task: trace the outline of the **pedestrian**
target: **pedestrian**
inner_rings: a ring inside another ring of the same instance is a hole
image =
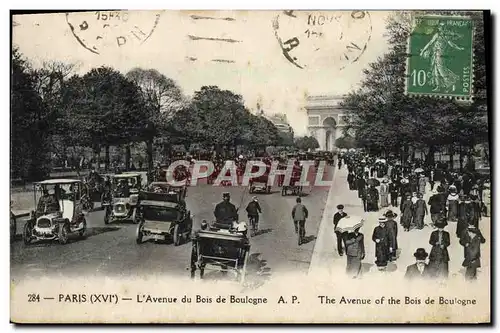
[[[380,186],[380,205],[381,207],[385,207],[389,206],[388,195],[389,197],[389,191],[388,182],[390,182],[386,179],[383,179]]]
[[[429,199],[428,204],[430,209],[429,209],[431,217],[431,227],[434,227],[434,224],[439,220],[440,220],[441,216],[443,213],[443,209],[442,204],[441,197],[437,190],[433,190],[431,197]]]
[[[338,161],[338,169],[340,170],[342,166],[342,160],[339,156]]]
[[[468,197],[465,195],[461,194],[460,196],[459,194],[459,199],[457,215],[457,220],[456,235],[459,239],[461,237],[462,233],[467,227],[469,218],[468,217],[468,210],[470,210],[470,208],[467,202],[471,203],[470,202],[470,199],[468,202]]]
[[[462,266],[466,268],[465,275],[465,280],[473,280],[477,279],[477,268],[481,267],[480,256],[480,244],[482,244],[486,241],[481,232],[474,224],[469,224],[467,228],[463,230],[460,239],[460,243],[464,248],[464,260]]]
[[[398,205],[399,186],[397,182],[396,181],[392,181],[389,185],[389,189],[391,204],[392,207],[397,207]]]
[[[482,196],[483,216],[488,217],[490,213],[491,209],[491,193],[489,183],[484,183],[483,186]]]
[[[431,170],[429,176],[429,181],[431,188],[430,188],[432,192],[434,190],[435,180],[435,175],[434,170]]]
[[[413,204],[410,196],[406,196],[405,200],[403,201],[402,201],[400,209],[402,215],[401,220],[401,224],[403,225],[404,231],[409,231],[410,229],[411,224],[413,216]]]
[[[428,216],[428,211],[427,206],[425,200],[423,200],[423,196],[422,192],[417,194],[417,199],[414,205],[415,219],[414,221],[416,226],[419,230],[423,229],[424,225],[424,219],[427,214]]]
[[[367,203],[367,211],[369,212],[373,211],[375,212],[379,210],[378,204],[379,198],[379,193],[375,186],[376,185],[370,185],[369,189],[367,191],[367,195],[366,199]]]
[[[477,229],[478,227],[479,229],[479,222],[481,219],[481,206],[479,201],[477,195],[473,194],[469,196],[471,199],[469,211],[470,210],[469,218],[473,220],[473,222]]]
[[[358,192],[358,196],[361,200],[363,198],[366,185],[366,182],[364,178],[360,175],[359,174],[356,181],[356,185]]]
[[[384,271],[386,269],[389,258],[389,253],[391,252],[389,248],[389,235],[388,231],[386,227],[386,223],[387,219],[384,217],[379,217],[378,221],[379,225],[375,227],[373,232],[372,239],[375,243],[375,255],[376,259],[375,263],[380,271]]]
[[[458,211],[458,205],[459,195],[458,195],[456,187],[452,186],[454,187],[450,187],[450,194],[449,194],[447,199],[448,215],[448,221],[452,222],[456,222],[457,221]]]
[[[338,210],[334,215],[333,221],[334,225],[334,228],[336,236],[337,242],[337,249],[339,256],[343,256],[344,251],[343,250],[343,234],[339,231],[337,230],[337,226],[340,220],[346,216],[348,214],[343,211],[344,207],[344,205],[340,204],[336,206]]]
[[[356,188],[356,178],[353,172],[349,172],[348,177],[347,175],[347,180],[349,185],[349,189],[351,190],[355,190]]]
[[[346,249],[347,265],[346,270],[347,274],[353,278],[356,278],[360,275],[362,266],[362,261],[365,257],[364,235],[359,232],[359,228],[356,228],[353,233],[349,233],[346,235],[345,244]]]
[[[295,232],[297,234],[299,234],[299,246],[303,243],[305,236],[305,223],[308,216],[308,211],[306,207],[302,204],[301,199],[300,197],[296,199],[296,205],[293,207],[292,212],[292,218],[294,222]]]
[[[416,263],[408,266],[405,275],[405,279],[412,280],[420,280],[429,278],[431,276],[429,267],[425,262],[428,255],[424,248],[418,248],[414,254],[415,260],[416,258]]]
[[[435,225],[438,230],[433,231],[430,237],[429,244],[432,246],[429,258],[429,268],[431,268],[431,272],[433,277],[438,278],[447,279],[449,274],[448,263],[450,259],[449,256],[448,249],[447,249],[450,245],[450,236],[448,232],[443,230],[447,226],[447,222],[445,218],[441,218]]]
[[[420,174],[420,178],[418,180],[418,192],[424,194],[425,194],[426,187],[427,181],[425,176],[422,172],[422,174]]]
[[[395,219],[398,215],[389,209],[384,215],[387,218],[386,227],[390,233],[390,237],[389,238],[390,242],[389,246],[391,250],[390,252],[390,256],[389,260],[394,262],[397,258],[397,254],[398,244],[397,240],[398,232],[397,221],[396,223]]]

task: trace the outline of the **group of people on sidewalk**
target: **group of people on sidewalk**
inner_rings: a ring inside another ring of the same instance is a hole
[[[449,275],[449,265],[450,257],[448,250],[450,243],[450,233],[445,230],[449,222],[457,222],[455,233],[464,249],[464,258],[462,265],[465,269],[465,278],[469,280],[476,279],[481,257],[480,245],[486,242],[479,228],[479,221],[490,212],[490,200],[489,183],[474,184],[474,178],[465,173],[459,176],[455,173],[439,172],[437,178],[434,170],[430,170],[430,177],[425,176],[423,168],[412,166],[404,166],[394,163],[389,163],[384,159],[363,155],[351,154],[343,157],[349,173],[348,178],[349,190],[358,190],[358,197],[362,199],[364,212],[379,211],[379,205],[383,208],[391,206],[398,207],[398,198],[403,198],[399,206],[401,214],[400,224],[406,233],[412,228],[423,229],[425,225],[425,217],[430,215],[430,226],[435,229],[430,236],[430,255],[423,247],[416,250],[414,254],[416,263],[407,267],[405,277],[409,279],[426,278],[447,279]],[[389,209],[378,220],[378,225],[373,229],[372,238],[375,248],[375,263],[379,271],[386,271],[389,262],[398,260],[398,222],[394,219],[399,215]],[[333,221],[337,242],[336,247],[340,256],[347,255],[347,273],[354,278],[360,275],[365,252],[364,236],[358,229],[347,232],[340,232],[337,226],[342,218],[348,216],[343,205],[338,205]],[[429,182],[432,191],[427,203],[423,198]],[[375,174],[379,178],[384,178],[381,182],[374,178]],[[436,179],[440,184],[434,189]]]

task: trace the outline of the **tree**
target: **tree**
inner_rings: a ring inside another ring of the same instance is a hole
[[[180,110],[186,110],[185,106],[186,101],[179,86],[171,79],[154,69],[147,69],[135,68],[127,73],[126,77],[134,82],[139,86],[145,106],[146,116],[149,120],[148,129],[145,133],[145,137],[148,168],[151,171],[153,164],[153,141],[156,136],[160,134],[165,138],[172,137],[172,119]]]
[[[349,135],[345,135],[335,140],[335,146],[342,149],[342,148],[349,149],[353,148],[357,148],[357,143],[354,137],[353,137]]]
[[[312,150],[316,149],[320,147],[318,142],[315,137],[309,136],[305,136],[303,137],[299,137],[295,139],[295,145],[299,150],[303,150],[306,151],[310,149]]]
[[[80,142],[82,145],[92,147],[99,156],[102,147],[106,147],[112,145],[125,144],[142,139],[149,129],[149,120],[146,115],[143,99],[138,86],[133,82],[125,78],[121,73],[108,67],[100,67],[90,71],[82,77],[74,76],[68,82],[68,87],[63,98],[66,111],[64,121],[74,140]]]
[[[48,138],[47,132],[51,124],[52,119],[43,106],[42,100],[35,89],[35,82],[29,71],[30,66],[16,47],[12,50],[11,93],[11,167],[12,177],[16,178],[20,177],[26,180],[39,180],[45,178],[49,173]]]

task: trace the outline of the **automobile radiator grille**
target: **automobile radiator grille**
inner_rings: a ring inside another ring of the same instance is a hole
[[[51,222],[50,219],[46,218],[40,218],[37,222],[37,226],[41,228],[47,228],[51,226]]]

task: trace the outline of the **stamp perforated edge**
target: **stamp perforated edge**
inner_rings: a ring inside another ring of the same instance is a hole
[[[474,84],[475,78],[474,74],[475,64],[474,40],[476,33],[476,25],[473,23],[471,41],[471,80],[470,93],[469,97],[464,97],[463,95],[443,94],[415,93],[409,93],[408,90],[409,66],[411,54],[410,51],[410,39],[411,33],[414,27],[414,21],[416,17],[448,18],[453,17],[458,17],[462,19],[468,19],[474,22],[473,18],[465,13],[462,15],[458,13],[451,15],[427,14],[425,12],[415,11],[410,11],[411,19],[411,30],[407,40],[406,52],[405,85],[404,94],[412,98],[426,97],[430,97],[454,100],[460,102],[473,102],[474,96],[473,94],[474,90]]]

